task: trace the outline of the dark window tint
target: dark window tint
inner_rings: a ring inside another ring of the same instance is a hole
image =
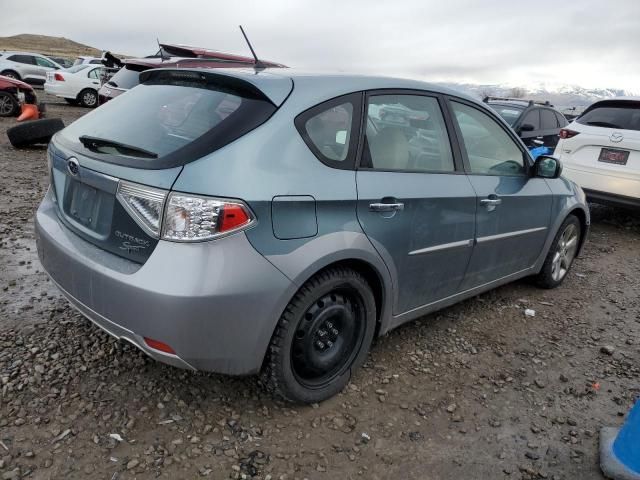
[[[432,97],[412,95],[382,95],[370,97],[367,109],[367,122],[366,143],[368,147],[366,162],[362,162],[364,166],[382,170],[421,171],[430,172],[451,172],[455,170],[451,148],[444,120],[437,99]]]
[[[34,58],[32,56],[28,55],[13,55],[7,58],[18,63],[29,64],[35,64]]]
[[[140,72],[130,69],[126,67],[122,67],[107,83],[108,85],[122,89],[130,89],[139,84],[139,76]]]
[[[600,127],[619,129],[635,130],[640,131],[640,102],[634,101],[606,101],[596,104],[591,107],[581,116],[576,121],[581,124]]]
[[[523,112],[523,108],[507,105],[489,104],[510,126],[513,126]]]
[[[558,123],[555,114],[552,110],[545,109],[541,109],[541,130],[554,130],[558,128]]]
[[[540,112],[538,108],[533,110],[529,111],[523,119],[520,125],[532,125],[534,128],[534,130],[540,130]]]
[[[49,60],[42,57],[34,57],[37,65],[42,67],[51,68],[56,68],[55,64],[50,61]]]
[[[100,64],[102,63],[100,59],[94,59],[96,60],[92,60],[91,59],[90,64]]]
[[[456,102],[451,102],[452,108],[462,136],[468,159],[470,165],[471,173],[493,175],[520,175],[525,174],[524,157],[522,152],[516,143],[498,123],[488,115],[475,108]]]
[[[558,122],[560,128],[562,128],[569,124],[565,117],[561,113],[555,112]]]
[[[61,139],[78,148],[82,148],[80,137],[91,137],[100,139],[99,148],[92,147],[106,161],[145,168],[159,168],[184,164],[222,147],[243,135],[268,119],[275,110],[274,106],[259,93],[239,87],[228,87],[213,80],[185,80],[181,78],[174,81],[169,78],[138,86],[127,94],[117,97],[76,121],[60,134]],[[134,149],[154,153],[159,158],[148,158],[135,154]]]

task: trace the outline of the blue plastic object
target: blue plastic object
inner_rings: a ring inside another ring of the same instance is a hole
[[[536,160],[539,156],[544,155],[550,155],[554,152],[553,151],[550,147],[543,146],[539,146],[539,147],[530,148],[530,153],[534,160]]]
[[[631,410],[623,427],[619,429],[609,427],[605,427],[601,430],[600,439],[600,445],[601,467],[604,474],[609,478],[616,480],[640,480],[640,399]]]
[[[619,432],[617,437],[613,445],[613,451],[616,456],[623,464],[636,473],[640,474],[640,399],[632,409],[629,414],[626,422]]]

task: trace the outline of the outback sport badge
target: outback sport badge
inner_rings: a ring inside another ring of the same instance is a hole
[[[69,173],[73,176],[77,176],[79,173],[79,163],[77,159],[73,157],[72,157],[68,159],[67,164],[67,169]]]

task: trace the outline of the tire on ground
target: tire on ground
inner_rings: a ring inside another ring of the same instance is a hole
[[[365,360],[372,342],[376,328],[376,303],[371,287],[363,276],[352,269],[341,267],[334,267],[318,273],[304,284],[293,297],[279,320],[268,349],[261,374],[261,382],[266,389],[286,400],[297,403],[313,403],[322,401],[338,393],[346,386],[354,372]],[[333,296],[348,298],[352,314],[351,323],[359,333],[351,337],[354,343],[339,354],[346,358],[330,375],[328,379],[320,384],[310,386],[299,376],[295,369],[293,356],[301,356],[296,342],[299,338],[300,330],[306,328],[308,320],[315,325],[315,321],[310,319],[310,312],[322,305],[322,300]]]
[[[64,128],[64,124],[61,119],[57,118],[51,119],[43,119],[26,122],[13,127],[7,130],[7,135],[11,144],[15,147],[22,147],[37,144],[46,144],[50,141],[52,136],[59,131]]]
[[[539,287],[549,289],[559,286],[565,279],[570,269],[573,264],[579,248],[579,243],[583,233],[580,221],[574,214],[569,214],[564,221],[558,230],[554,239],[550,246],[541,271],[532,279]],[[562,235],[571,224],[577,233],[577,243],[575,253],[571,259],[565,274],[560,279],[553,279],[553,268],[554,258],[558,250]]]

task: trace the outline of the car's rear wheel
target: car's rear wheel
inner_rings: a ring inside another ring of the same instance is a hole
[[[279,321],[269,347],[263,370],[263,381],[267,388],[285,399],[293,402],[312,403],[324,400],[338,393],[347,385],[352,373],[365,359],[373,338],[376,322],[376,306],[372,291],[366,280],[356,271],[346,268],[332,268],[316,275],[301,287],[289,304]]]
[[[1,72],[0,71],[0,75],[1,75],[18,80],[22,80],[21,79],[20,75],[16,72],[12,70],[5,70]]]
[[[564,221],[552,243],[542,268],[536,279],[537,284],[544,288],[554,288],[561,284],[566,277],[570,269],[577,254],[581,238],[581,223],[575,215],[569,215]]]
[[[84,107],[89,108],[94,108],[98,106],[98,94],[95,90],[91,89],[83,89],[78,96],[78,100],[80,104]]]
[[[6,92],[0,92],[0,117],[9,117],[14,116],[18,113],[19,105],[16,99],[10,94]]]

